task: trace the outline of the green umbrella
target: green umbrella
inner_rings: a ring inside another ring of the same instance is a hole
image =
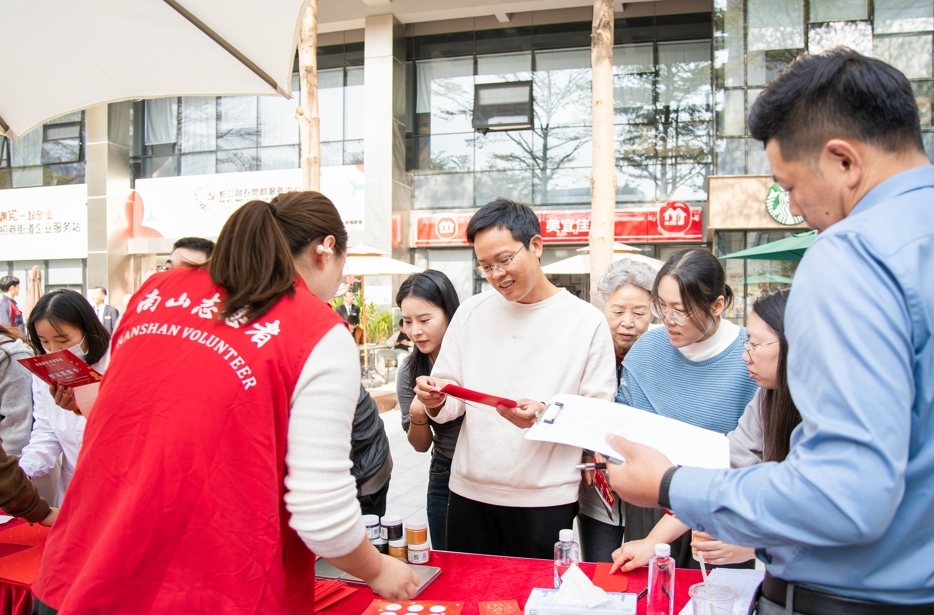
[[[758,284],[790,284],[793,282],[792,278],[770,273],[760,273],[747,276],[745,279],[745,283],[749,285]]]
[[[746,259],[769,260],[800,261],[804,253],[817,236],[817,231],[807,231],[790,237],[730,254],[723,257],[725,259]]]

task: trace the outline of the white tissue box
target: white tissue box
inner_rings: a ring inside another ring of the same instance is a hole
[[[525,615],[591,615],[595,614],[606,615],[635,615],[636,611],[637,597],[634,593],[618,593],[606,592],[611,602],[593,607],[588,607],[584,605],[572,605],[555,602],[554,597],[558,590],[552,589],[541,589],[537,588],[532,590],[524,609]]]

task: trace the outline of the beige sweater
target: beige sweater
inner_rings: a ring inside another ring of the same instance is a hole
[[[448,328],[431,375],[485,393],[514,399],[525,398],[546,401],[556,394],[574,394],[612,401],[615,393],[615,361],[611,335],[603,314],[597,309],[563,290],[546,300],[530,305],[508,302],[494,290],[472,297],[460,306]],[[576,502],[581,473],[574,466],[580,462],[581,449],[523,439],[526,432],[501,417],[494,408],[448,397],[436,420],[444,423],[466,414],[453,459],[450,489],[460,496],[488,504],[517,507],[546,507]]]

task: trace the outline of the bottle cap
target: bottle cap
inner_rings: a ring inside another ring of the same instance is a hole
[[[380,519],[381,525],[386,527],[393,526],[402,525],[402,517],[395,515],[385,515]]]
[[[573,541],[574,535],[572,529],[564,529],[559,531],[559,540],[563,542],[568,542]]]
[[[663,557],[670,557],[671,549],[670,544],[657,544],[655,547],[655,555]]]
[[[376,526],[380,523],[378,515],[367,514],[369,515],[362,515],[362,519],[365,526],[368,527]]]
[[[390,547],[397,548],[402,547],[406,547],[406,540],[403,538],[396,540],[390,540],[388,544],[389,544]]]
[[[427,543],[418,544],[418,545],[411,544],[407,547],[409,551],[420,551],[429,550],[429,543],[425,542]]]
[[[409,520],[405,522],[405,529],[414,531],[423,530],[427,529],[428,525],[426,520]]]

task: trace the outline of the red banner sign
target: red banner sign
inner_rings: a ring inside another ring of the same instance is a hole
[[[671,201],[656,209],[634,209],[616,210],[615,216],[614,240],[624,242],[703,242],[702,211],[700,207],[691,207],[682,202]],[[415,247],[468,246],[466,231],[471,214],[428,214],[415,216]],[[538,213],[544,244],[554,245],[587,243],[590,229],[591,212],[585,210]]]

